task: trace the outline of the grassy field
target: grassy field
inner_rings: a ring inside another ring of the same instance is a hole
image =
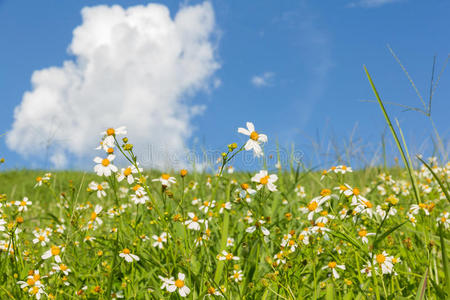
[[[130,168],[119,169],[110,176],[79,172],[55,172],[50,175],[40,171],[9,171],[0,173],[1,209],[3,213],[0,229],[4,233],[0,243],[0,299],[21,299],[28,297],[59,299],[105,299],[123,297],[127,299],[176,299],[182,297],[193,299],[214,298],[243,299],[444,299],[449,296],[448,244],[450,221],[448,212],[449,202],[439,184],[448,185],[449,165],[439,166],[431,160],[432,172],[424,166],[413,172],[418,196],[410,182],[407,170],[377,168],[354,171],[343,165],[332,167],[325,172],[310,172],[300,168],[275,169],[263,174],[222,171],[221,176],[183,171],[172,175],[139,171],[132,150],[114,141],[130,159]],[[230,145],[229,152],[223,157],[224,167],[232,155],[242,150]],[[105,166],[103,157],[99,164]]]

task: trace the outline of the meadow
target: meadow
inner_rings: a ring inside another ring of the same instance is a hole
[[[198,172],[194,170],[143,171],[124,127],[106,129],[99,137],[98,155],[92,161],[93,172],[4,171],[0,173],[0,299],[117,299],[206,299],[448,299],[450,295],[450,277],[448,259],[450,221],[448,188],[450,163],[433,158],[417,158],[421,165],[415,168],[405,146],[379,101],[399,148],[404,167],[377,167],[354,170],[346,164],[330,165],[324,170],[310,170],[296,163],[255,172],[234,172],[231,166],[236,156],[248,150],[258,157],[264,157],[263,145],[270,142],[269,137],[258,131],[251,122],[236,130],[249,138],[244,145],[230,144],[225,147],[214,173]],[[127,164],[115,166],[118,157],[126,158]]]

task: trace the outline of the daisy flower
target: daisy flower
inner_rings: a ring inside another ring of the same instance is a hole
[[[348,166],[344,165],[338,165],[336,168],[336,173],[339,173],[344,174],[348,172],[353,172],[352,168]]]
[[[56,264],[52,263],[53,269],[53,271],[57,272],[61,272],[65,275],[67,276],[71,271],[68,267],[68,266],[62,263],[60,264]]]
[[[233,274],[230,277],[231,280],[233,280],[238,283],[239,282],[243,280],[243,274],[242,270],[233,270]]]
[[[61,260],[60,254],[64,251],[64,247],[53,245],[52,244],[51,248],[42,255],[41,258],[45,260],[52,257],[54,258],[55,262],[59,263],[63,262]]]
[[[98,216],[101,212],[103,209],[103,207],[97,204],[95,207],[94,211],[91,214],[88,224],[89,229],[96,228],[96,225],[101,225],[103,222]]]
[[[372,236],[376,234],[374,233],[368,233],[367,229],[363,227],[359,229],[358,234],[358,238],[360,238],[363,243],[366,244],[368,243],[368,236]]]
[[[48,235],[49,235],[47,231],[39,230],[35,230],[33,233],[35,237],[32,241],[35,244],[40,243],[42,247],[43,246],[47,246],[46,245],[49,241]]]
[[[220,205],[219,214],[222,214],[226,208],[226,210],[231,210],[232,206],[231,202],[224,202],[226,203],[221,203]]]
[[[235,256],[231,253],[230,253],[225,250],[224,250],[219,254],[217,255],[217,259],[220,261],[226,260],[227,261],[235,260],[239,260],[240,258],[236,256]]]
[[[125,259],[125,261],[130,262],[128,263],[135,261],[139,261],[140,258],[136,255],[132,254],[128,248],[124,248],[119,254],[119,256]]]
[[[126,168],[122,168],[120,173],[118,173],[117,180],[120,182],[125,179],[127,180],[128,184],[133,184],[135,180],[133,174],[140,174],[138,173],[143,171],[143,169],[141,168],[137,169],[134,165],[131,165]]]
[[[26,207],[32,204],[31,200],[30,202],[27,197],[25,197],[21,200],[23,201],[15,201],[15,205],[18,206],[18,211],[20,212],[29,210],[28,209],[28,207]]]
[[[188,225],[188,229],[196,230],[196,231],[200,230],[200,223],[204,223],[204,221],[203,219],[199,219],[194,213],[190,212],[188,215],[190,219],[184,222],[185,225]]]
[[[107,182],[103,182],[100,184],[99,184],[94,181],[93,181],[89,183],[88,188],[93,191],[96,191],[97,196],[99,199],[106,196],[107,195],[105,189],[109,188],[109,186]]]
[[[393,271],[393,259],[394,257],[387,254],[386,251],[382,251],[384,252],[378,254],[374,257],[373,262],[374,265],[377,264],[381,267],[382,273],[383,274],[391,274]]]
[[[447,229],[450,227],[450,213],[443,211],[437,219],[436,219],[439,224],[443,224],[444,228]]]
[[[267,170],[262,170],[250,179],[253,181],[258,183],[257,188],[259,191],[262,187],[267,186],[268,190],[273,192],[277,191],[277,187],[273,184],[278,180],[278,176],[274,174],[268,175],[268,174]]]
[[[100,157],[96,157],[94,158],[94,162],[98,164],[94,166],[94,171],[96,172],[98,176],[110,176],[114,171],[114,173],[118,171],[117,167],[114,165],[112,163],[116,156],[111,154],[111,155],[106,156],[108,157],[103,159]]]
[[[105,131],[100,133],[104,136],[107,136],[103,139],[103,143],[102,144],[109,147],[113,147],[115,142],[115,136],[121,134],[119,135],[123,135],[127,134],[126,127],[124,126],[120,126],[122,127],[114,128],[109,128]]]
[[[261,225],[265,223],[265,221],[263,220],[259,220],[252,226],[247,228],[246,231],[248,233],[252,233],[258,228],[260,229],[264,236],[268,236],[270,233],[270,231],[266,228],[263,226]]]
[[[268,141],[267,136],[264,134],[260,134],[255,131],[254,124],[250,122],[246,122],[247,129],[243,128],[238,128],[238,132],[242,134],[246,135],[250,137],[248,141],[246,143],[244,147],[245,151],[253,150],[255,156],[259,157],[263,155],[263,152],[261,147],[260,144]]]
[[[245,198],[248,194],[252,195],[256,193],[256,190],[252,189],[247,183],[243,183],[240,185],[240,189],[238,189],[240,197],[243,198]]]
[[[182,273],[178,273],[178,277],[175,281],[173,277],[172,277],[168,279],[160,276],[159,278],[163,281],[163,286],[162,284],[161,289],[165,288],[168,292],[172,293],[178,290],[178,292],[181,297],[185,297],[190,293],[190,289],[185,285],[185,275]]]
[[[209,209],[211,209],[215,207],[216,202],[214,199],[213,201],[209,202],[211,201],[203,201],[202,204],[199,209],[205,213],[205,214],[207,213]]]
[[[167,243],[167,238],[168,234],[165,232],[163,232],[160,236],[154,235],[151,237],[156,241],[153,243],[153,247],[159,247],[157,248],[162,249],[164,248],[163,243]]]
[[[234,238],[229,237],[227,238],[226,247],[232,247],[234,246],[234,242],[235,242]]]
[[[160,181],[162,185],[162,186],[169,187],[171,186],[169,185],[176,183],[176,179],[175,177],[171,177],[169,174],[163,173],[160,177],[152,180],[153,181]]]
[[[322,267],[322,270],[326,269],[330,269],[334,278],[337,279],[340,277],[339,274],[336,269],[346,270],[345,265],[339,265],[334,261],[332,261],[327,264],[327,266]]]

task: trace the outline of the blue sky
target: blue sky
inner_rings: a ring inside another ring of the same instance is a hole
[[[247,121],[254,122],[257,129],[269,136],[269,150],[277,139],[284,148],[293,143],[302,151],[307,159],[324,167],[335,162],[335,158],[324,155],[332,141],[341,146],[348,141],[356,125],[355,136],[358,147],[363,145],[368,158],[376,150],[385,127],[384,119],[377,105],[362,100],[375,100],[363,70],[363,64],[367,66],[383,99],[389,101],[420,107],[420,101],[386,46],[390,44],[402,61],[424,97],[428,98],[433,55],[437,56],[438,71],[449,54],[450,2],[446,1],[251,1],[211,1],[215,18],[214,33],[215,59],[221,66],[209,78],[216,83],[216,87],[195,92],[186,97],[191,104],[204,105],[204,112],[191,118],[188,125],[194,129],[184,143],[191,148],[202,146],[210,150],[221,150],[229,143],[246,141],[235,131]],[[0,54],[0,133],[11,131],[14,120],[14,108],[21,103],[24,92],[32,90],[30,79],[34,71],[55,66],[61,66],[63,61],[76,59],[67,50],[73,38],[73,30],[82,23],[81,9],[86,6],[119,4],[124,7],[149,3],[144,1],[8,1],[0,1],[0,35],[3,39]],[[389,112],[398,118],[413,152],[426,147],[429,154],[431,128],[429,119],[417,112],[402,112],[401,108],[388,106]],[[432,117],[441,135],[447,139],[449,130],[447,115],[450,110],[450,69],[443,74],[433,102]],[[7,146],[4,135],[0,140],[0,156],[5,157],[8,168],[23,167],[47,167],[49,162],[43,157],[43,149],[36,149],[38,153],[18,154]],[[200,3],[200,1],[158,1],[169,7],[172,18],[180,8]],[[83,157],[74,159],[66,167],[77,167]],[[322,148],[317,153],[312,144],[321,139]]]

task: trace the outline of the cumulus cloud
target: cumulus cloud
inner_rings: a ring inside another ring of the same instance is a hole
[[[251,78],[251,82],[254,86],[259,87],[268,86],[273,84],[273,79],[275,74],[272,72],[266,72],[260,75],[256,75]]]
[[[358,6],[371,8],[374,7],[378,7],[383,5],[401,1],[403,0],[361,0],[359,1],[350,3],[349,5],[350,7],[354,7]]]
[[[198,91],[214,88],[213,74],[220,66],[215,55],[216,43],[216,29],[213,9],[209,2],[197,5],[182,7],[172,19],[167,6],[154,4],[124,8],[119,5],[87,7],[82,9],[82,24],[74,29],[69,51],[76,59],[62,62],[62,66],[55,66],[36,71],[31,75],[32,90],[25,93],[21,103],[15,110],[12,128],[7,137],[7,146],[28,158],[47,152],[55,167],[64,167],[71,157],[90,157],[100,138],[98,133],[109,127],[127,126],[130,140],[147,166],[162,167],[182,159],[186,150],[186,144],[193,131],[192,118],[203,111],[204,106],[192,104],[189,100]]]

